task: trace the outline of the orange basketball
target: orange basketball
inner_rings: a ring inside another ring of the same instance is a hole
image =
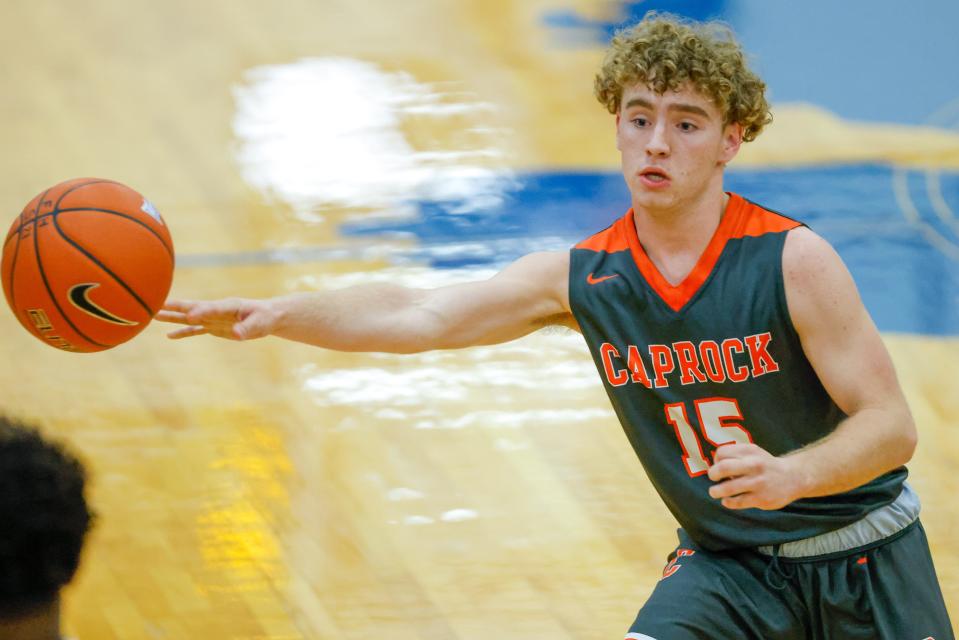
[[[23,326],[42,342],[67,351],[89,352],[106,350],[130,339],[143,330],[163,304],[171,287],[174,265],[174,251],[170,233],[154,206],[137,192],[115,181],[82,177],[57,184],[35,197],[15,220],[4,242],[0,272],[6,300]]]

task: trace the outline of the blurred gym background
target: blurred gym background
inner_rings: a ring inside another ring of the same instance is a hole
[[[729,22],[768,84],[776,120],[756,142],[746,145],[729,172],[728,188],[808,223],[833,243],[848,263],[895,359],[920,430],[920,448],[910,466],[948,604],[959,616],[959,557],[950,542],[959,522],[956,505],[959,423],[959,106],[959,3],[930,0],[908,8],[891,0],[732,0],[620,2],[592,0],[329,0],[77,1],[5,0],[0,5],[0,62],[6,87],[0,98],[0,208],[11,222],[31,196],[62,179],[84,176],[110,177],[143,192],[160,209],[172,231],[179,258],[172,294],[178,297],[265,296],[383,279],[423,287],[484,277],[532,249],[563,249],[606,225],[629,206],[614,144],[612,119],[592,97],[592,78],[611,33],[652,9]],[[653,492],[609,407],[580,335],[549,330],[500,347],[408,356],[337,354],[272,339],[242,345],[202,338],[171,344],[154,325],[129,344],[95,355],[69,354],[39,344],[6,312],[0,314],[3,410],[37,420],[81,451],[93,473],[92,499],[101,517],[64,605],[68,632],[82,639],[265,638],[621,638],[660,573],[677,526]]]

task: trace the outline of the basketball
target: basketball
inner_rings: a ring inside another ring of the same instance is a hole
[[[37,195],[14,221],[3,243],[1,276],[7,302],[23,326],[42,342],[63,350],[77,352],[103,351],[129,340],[143,330],[163,304],[171,287],[174,265],[174,251],[171,236],[164,221],[152,204],[136,191],[110,179],[82,178],[62,182]]]

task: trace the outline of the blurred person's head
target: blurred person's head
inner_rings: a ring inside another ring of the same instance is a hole
[[[60,589],[73,578],[78,566],[82,546],[93,517],[84,497],[86,475],[82,464],[61,445],[46,439],[34,427],[0,415],[0,637],[6,640],[45,640],[59,638]]]

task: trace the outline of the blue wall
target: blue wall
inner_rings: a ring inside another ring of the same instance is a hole
[[[959,98],[959,0],[924,0],[912,3],[890,0],[653,0],[621,3],[618,20],[606,22],[592,21],[569,10],[557,9],[544,15],[544,23],[551,28],[558,42],[604,45],[617,27],[639,20],[648,10],[666,11],[698,19],[721,18],[732,26],[752,58],[753,65],[766,81],[772,102],[812,102],[845,118],[879,122],[924,124],[936,111]]]

